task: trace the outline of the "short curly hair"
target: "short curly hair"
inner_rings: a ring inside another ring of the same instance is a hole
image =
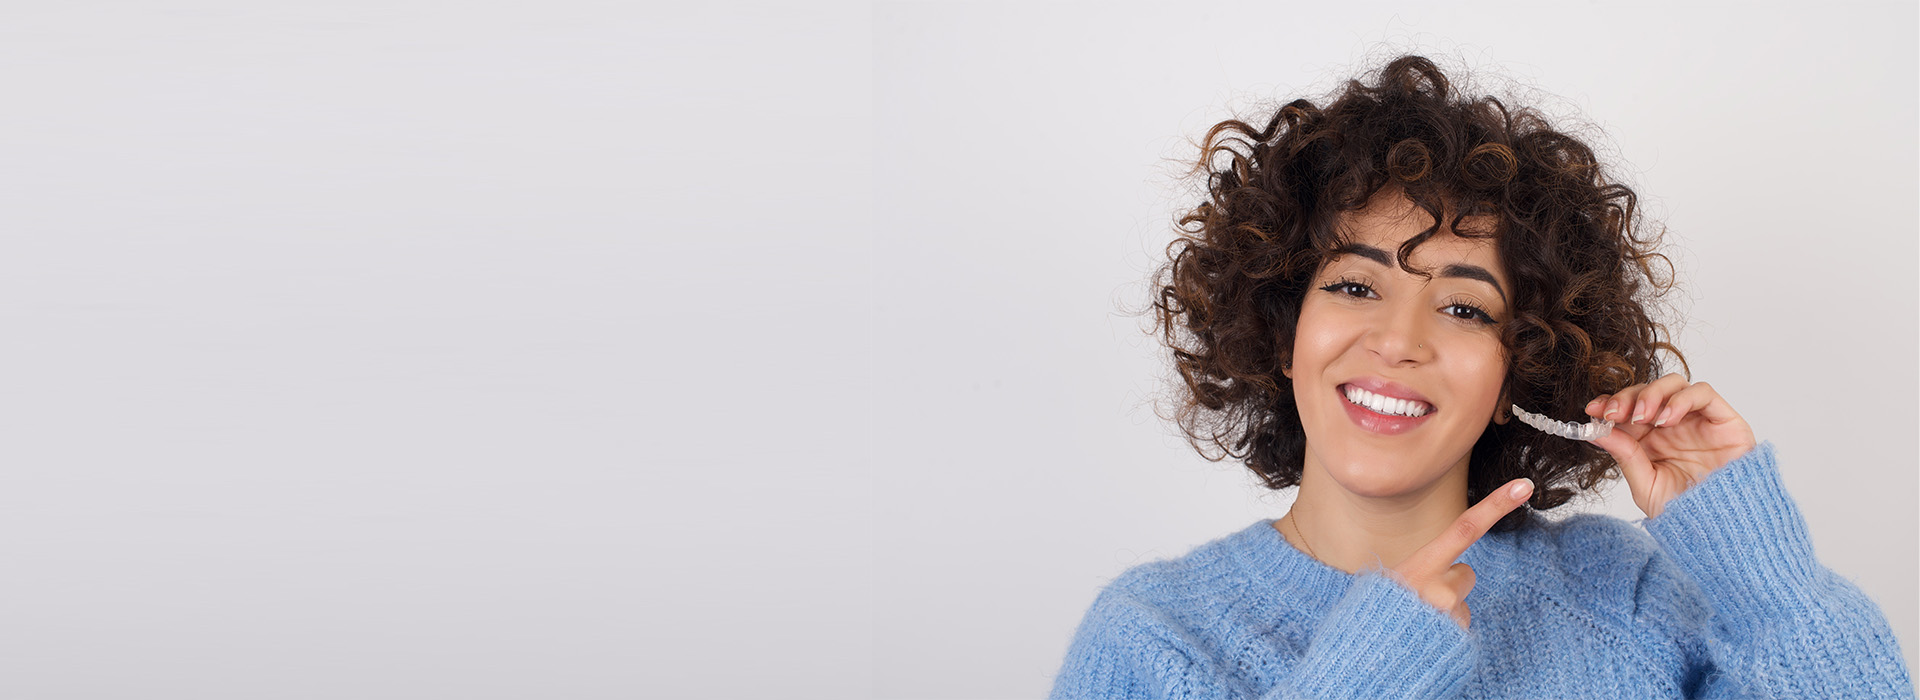
[[[1399,247],[1401,269],[1425,277],[1408,263],[1411,251],[1434,234],[1450,203],[1456,236],[1492,238],[1513,287],[1511,319],[1499,330],[1509,360],[1503,390],[1508,402],[1560,419],[1583,421],[1586,402],[1663,374],[1656,351],[1665,350],[1685,368],[1684,358],[1649,312],[1650,304],[1673,287],[1671,261],[1655,251],[1662,235],[1645,233],[1634,192],[1605,173],[1591,147],[1555,128],[1534,108],[1511,109],[1493,96],[1458,97],[1442,72],[1427,58],[1409,55],[1393,59],[1375,74],[1374,84],[1348,80],[1324,109],[1303,98],[1285,104],[1259,129],[1234,118],[1209,129],[1194,173],[1207,171],[1206,200],[1178,215],[1179,237],[1166,247],[1167,261],[1153,276],[1153,315],[1179,375],[1177,421],[1191,445],[1210,461],[1238,457],[1272,490],[1295,486],[1303,474],[1306,438],[1289,379],[1280,372],[1292,348],[1303,298],[1314,274],[1342,243],[1340,215],[1361,209],[1382,187],[1395,187],[1437,222]],[[1528,477],[1537,485],[1529,507],[1550,510],[1618,475],[1613,457],[1590,443],[1554,437],[1509,420],[1489,425],[1471,450],[1468,482],[1470,504],[1512,479]],[[1455,228],[1462,216],[1492,215],[1498,223],[1489,230],[1465,231]],[[1526,516],[1524,507],[1507,514],[1493,529],[1513,530]],[[1220,153],[1231,156],[1218,170],[1213,164]],[[1666,275],[1656,274],[1652,262],[1665,263]]]

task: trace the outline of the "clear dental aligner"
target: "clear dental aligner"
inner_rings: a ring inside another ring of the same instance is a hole
[[[1549,434],[1575,440],[1590,441],[1609,435],[1614,424],[1612,420],[1596,420],[1583,424],[1558,421],[1539,414],[1532,413],[1516,405],[1512,407],[1515,414],[1524,423]]]

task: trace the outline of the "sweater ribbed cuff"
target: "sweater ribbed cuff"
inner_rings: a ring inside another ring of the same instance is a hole
[[[1456,695],[1475,666],[1477,653],[1472,636],[1449,617],[1379,570],[1364,571],[1323,619],[1290,687],[1298,697],[1325,698],[1441,698]]]
[[[1671,500],[1659,516],[1642,521],[1647,531],[1725,612],[1743,615],[1766,616],[1787,612],[1773,609],[1783,590],[1802,590],[1815,583],[1817,564],[1804,518],[1788,494],[1778,472],[1773,445],[1763,441],[1746,454],[1713,471],[1708,477]]]

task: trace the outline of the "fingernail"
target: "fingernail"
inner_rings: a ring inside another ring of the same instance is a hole
[[[1532,491],[1533,485],[1530,479],[1523,479],[1518,483],[1514,484],[1509,490],[1513,498],[1518,499],[1526,498]]]
[[[1610,418],[1615,413],[1619,411],[1619,405],[1617,401],[1610,401],[1607,405],[1606,413],[1601,417],[1606,418]]]
[[[1629,422],[1637,423],[1642,421],[1644,417],[1644,412],[1645,408],[1643,403],[1636,403],[1632,420]]]
[[[1590,411],[1594,410],[1601,402],[1599,399],[1595,399],[1586,404],[1586,409]]]
[[[1656,427],[1662,426],[1672,413],[1672,409],[1669,407],[1662,411],[1656,419],[1654,423]]]

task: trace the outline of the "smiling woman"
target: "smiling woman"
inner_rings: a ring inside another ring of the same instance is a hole
[[[1869,598],[1815,560],[1804,521],[1780,480],[1773,451],[1711,386],[1663,371],[1658,351],[1687,366],[1646,306],[1673,285],[1656,272],[1658,237],[1644,235],[1633,192],[1607,176],[1591,149],[1528,109],[1512,109],[1493,97],[1462,97],[1427,59],[1406,55],[1384,66],[1372,84],[1352,81],[1324,108],[1295,99],[1257,128],[1235,119],[1213,127],[1201,147],[1209,197],[1186,213],[1156,285],[1155,315],[1180,377],[1179,425],[1208,459],[1240,458],[1270,489],[1299,488],[1292,509],[1174,559],[1137,565],[1103,589],[1076,633],[1052,697],[1910,697],[1909,675],[1885,618]],[[1610,516],[1542,517],[1577,494],[1623,476],[1647,517],[1642,528]],[[1613,431],[1577,441],[1512,420],[1517,405],[1556,419],[1620,419]]]
[[[1504,353],[1492,378],[1502,411],[1491,425],[1493,399],[1466,437],[1477,467],[1460,471],[1474,502],[1516,477],[1538,485],[1528,507],[1548,511],[1605,482],[1615,463],[1596,445],[1567,441],[1507,423],[1505,406],[1516,404],[1562,419],[1574,418],[1590,399],[1663,374],[1662,349],[1684,368],[1685,359],[1646,310],[1670,286],[1655,236],[1644,233],[1632,190],[1607,179],[1592,151],[1527,109],[1512,110],[1495,98],[1456,99],[1445,76],[1423,58],[1406,57],[1383,69],[1377,87],[1354,83],[1324,110],[1303,99],[1285,105],[1261,130],[1234,119],[1215,126],[1205,138],[1201,168],[1225,156],[1225,166],[1209,175],[1210,197],[1180,219],[1185,235],[1171,245],[1156,305],[1159,327],[1187,389],[1176,418],[1196,447],[1213,459],[1239,457],[1274,490],[1299,485],[1307,475],[1309,412],[1321,386],[1296,387],[1297,377],[1273,366],[1308,348],[1296,347],[1304,330],[1325,331],[1308,310],[1325,308],[1332,295],[1364,297],[1337,306],[1377,314],[1413,300],[1400,290],[1438,270],[1436,282],[1419,293],[1444,300],[1425,311],[1454,317],[1487,362]],[[1496,532],[1518,527],[1526,516],[1517,510],[1494,526]],[[1466,378],[1431,370],[1425,374],[1458,387]],[[1470,417],[1457,409],[1444,421],[1457,427]],[[1448,449],[1447,460],[1464,464],[1469,452]],[[1462,353],[1450,351],[1436,359],[1459,363]],[[1455,304],[1454,293],[1487,301]]]

